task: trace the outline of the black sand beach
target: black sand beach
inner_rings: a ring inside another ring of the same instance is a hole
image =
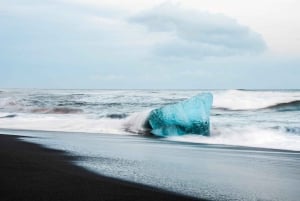
[[[174,200],[197,200],[192,198],[186,197],[146,186],[118,180],[98,175],[76,166],[72,164],[72,160],[76,159],[75,157],[67,156],[64,152],[45,148],[38,145],[20,141],[17,136],[0,135],[0,201],[30,201],[41,200],[45,201],[76,200],[85,201],[98,200],[126,200],[130,201],[139,200],[161,200],[165,201]]]

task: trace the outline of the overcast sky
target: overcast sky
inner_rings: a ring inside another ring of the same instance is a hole
[[[222,89],[226,88],[271,89],[300,88],[300,1],[296,0],[182,0],[173,1],[151,0],[67,0],[0,0],[0,88],[66,88],[121,89],[125,88],[154,89]]]

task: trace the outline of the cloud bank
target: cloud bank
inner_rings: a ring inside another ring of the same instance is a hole
[[[122,6],[116,6],[112,8],[102,5],[100,1],[95,1],[98,6],[90,6],[84,0],[81,4],[77,4],[72,1],[60,0],[39,2],[32,0],[3,0],[0,4],[0,87],[55,88],[142,88],[158,89],[165,88],[171,89],[200,88],[295,88],[299,86],[300,62],[299,58],[280,58],[276,55],[260,54],[267,48],[261,36],[245,26],[241,25],[235,20],[220,14],[186,10],[176,4],[164,4],[151,8],[147,6],[147,10],[132,9],[132,12],[120,11]]]
[[[155,53],[161,56],[200,58],[210,56],[227,56],[240,55],[257,54],[263,52],[266,48],[266,44],[261,36],[248,28],[248,27],[240,25],[237,21],[222,14],[213,14],[206,12],[193,11],[183,9],[177,5],[166,3],[145,11],[144,11],[129,19],[130,22],[139,24],[146,27],[149,32],[161,32],[170,34],[169,40],[159,44],[155,48]]]

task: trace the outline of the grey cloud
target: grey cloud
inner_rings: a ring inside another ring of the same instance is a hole
[[[155,47],[155,51],[158,55],[176,57],[187,57],[198,58],[210,56],[225,56],[255,54],[263,52],[266,48],[266,45],[262,37],[245,26],[240,25],[237,21],[222,14],[213,14],[206,12],[191,11],[183,9],[176,5],[170,4],[164,4],[143,12],[130,18],[129,21],[135,23],[145,26],[151,32],[160,32],[169,33],[171,40],[159,44]]]

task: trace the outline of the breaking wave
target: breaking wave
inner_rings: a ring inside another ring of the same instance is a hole
[[[226,91],[218,92],[214,93],[214,101],[213,108],[218,110],[229,111],[237,111],[254,110],[273,109],[277,111],[289,111],[300,110],[300,93],[290,93],[286,92],[258,91],[231,90]]]
[[[214,109],[226,111],[238,111],[255,110],[275,110],[279,112],[292,111],[300,111],[300,100],[293,100],[295,101],[287,102],[283,102],[277,103],[273,105],[267,106],[262,108],[244,109],[235,109],[223,107],[214,107]]]
[[[10,115],[1,116],[0,118],[13,118],[17,116],[16,114],[8,114]]]
[[[70,108],[64,107],[55,107],[53,108],[40,108],[32,109],[31,111],[32,113],[36,113],[53,114],[68,114],[81,113],[84,111],[81,109]]]
[[[300,100],[296,100],[294,101],[293,101],[285,103],[280,103],[264,108],[267,109],[274,109],[278,111],[299,111],[300,109]]]
[[[106,118],[117,119],[123,119],[127,117],[128,117],[128,115],[123,113],[122,114],[118,114],[112,113],[114,114],[109,114],[105,115]]]

